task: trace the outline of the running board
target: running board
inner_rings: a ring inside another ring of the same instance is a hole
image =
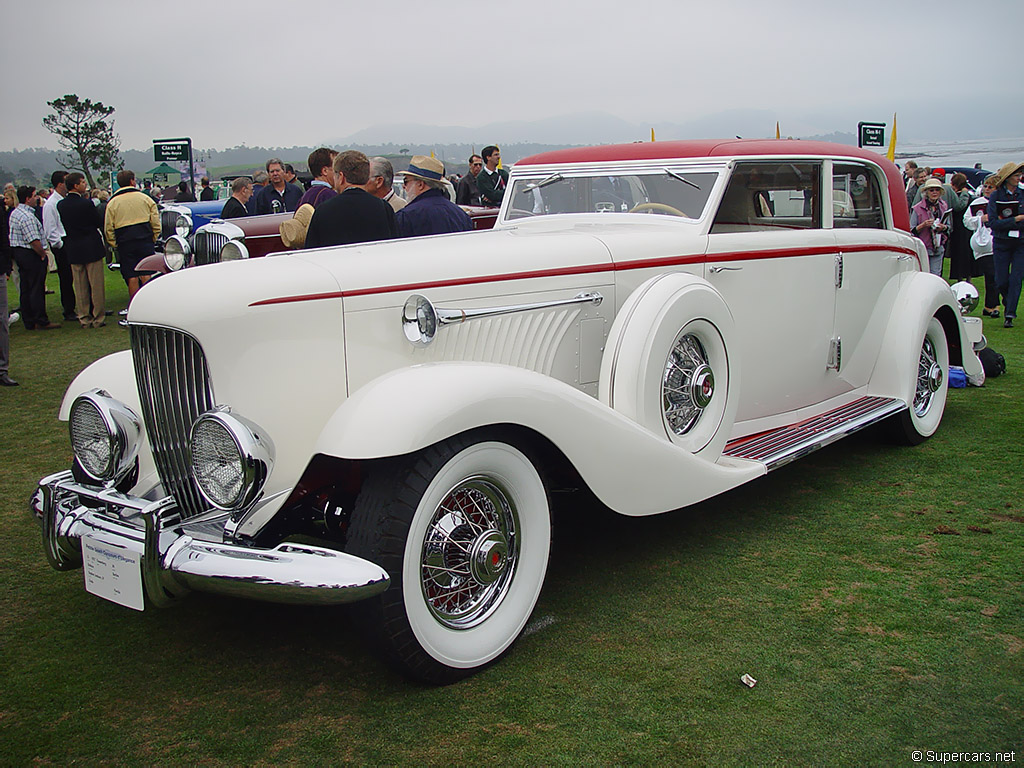
[[[893,398],[865,396],[848,404],[798,423],[737,439],[726,445],[724,454],[731,457],[762,462],[769,472],[907,408],[903,401]]]

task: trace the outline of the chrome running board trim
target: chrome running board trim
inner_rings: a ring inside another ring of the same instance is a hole
[[[866,396],[825,413],[800,422],[735,440],[726,445],[724,454],[731,457],[761,462],[771,471],[809,454],[857,431],[876,423],[907,408],[907,404],[898,399],[872,396]]]

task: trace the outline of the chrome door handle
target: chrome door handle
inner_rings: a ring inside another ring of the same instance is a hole
[[[742,267],[738,267],[724,266],[714,265],[709,268],[709,271],[713,273],[719,273],[723,271],[738,271],[742,270]]]

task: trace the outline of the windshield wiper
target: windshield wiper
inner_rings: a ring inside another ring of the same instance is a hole
[[[563,174],[556,173],[534,184],[527,184],[521,191],[521,193],[525,193],[530,192],[536,189],[540,189],[549,185],[564,180]]]
[[[669,176],[700,191],[701,189],[698,185],[693,182],[674,172],[665,167],[664,172]]]

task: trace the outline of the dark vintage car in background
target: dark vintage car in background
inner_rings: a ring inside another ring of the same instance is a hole
[[[219,217],[227,200],[214,200],[188,203],[172,203],[160,204],[161,233],[158,247],[166,243],[172,236],[177,235],[187,237],[198,228]]]
[[[190,235],[172,234],[165,243],[164,252],[146,258],[138,266],[139,271],[163,274],[189,266],[200,266],[212,263],[265,256],[270,253],[287,250],[280,237],[280,225],[292,218],[294,213],[285,213],[236,218],[228,220],[215,219],[199,227]],[[494,226],[499,209],[479,206],[462,206],[473,222],[474,230],[490,229]]]

